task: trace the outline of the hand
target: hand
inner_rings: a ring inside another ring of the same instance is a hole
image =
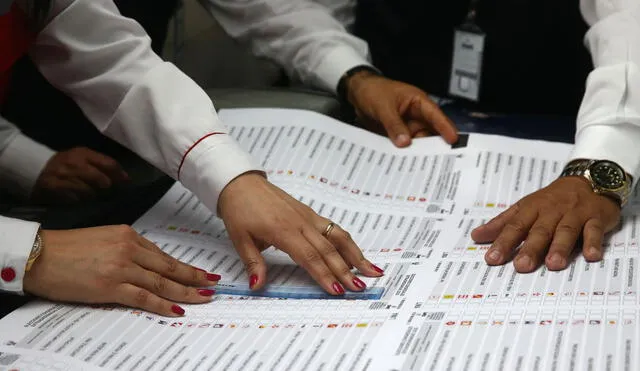
[[[288,254],[295,262],[301,266],[330,294],[341,295],[345,293],[344,286],[353,291],[363,291],[366,285],[350,271],[355,266],[364,276],[379,277],[383,271],[364,258],[361,251],[347,232],[336,226],[327,238],[321,235],[330,221],[317,215],[312,209],[294,199],[259,175],[254,173],[249,173],[236,178],[223,191],[219,200],[219,214],[223,219],[230,237],[243,262],[250,277],[250,288],[259,290],[266,282],[266,267],[261,251],[272,245]]]
[[[348,99],[355,109],[359,119],[369,126],[383,126],[388,136],[397,147],[405,147],[411,144],[411,138],[425,137],[431,135],[441,135],[450,145],[457,141],[457,130],[454,125],[431,99],[421,90],[411,85],[376,75],[368,71],[361,71],[350,77],[346,84]]]
[[[115,184],[121,183],[129,179],[127,174],[116,161],[109,157],[89,149],[80,147],[57,153],[49,160],[36,182],[32,194],[32,199],[37,202],[50,203],[69,203],[95,197],[97,193],[109,189]]]
[[[484,257],[489,265],[499,265],[508,261],[522,241],[525,241],[514,260],[515,269],[522,273],[535,271],[543,262],[551,270],[561,270],[568,266],[573,251],[578,240],[582,237],[582,252],[587,261],[598,261],[603,257],[602,245],[605,233],[611,231],[620,220],[620,208],[616,202],[608,197],[596,194],[586,180],[580,177],[565,177],[557,180],[547,187],[526,197],[484,225],[479,227],[472,232],[472,238],[478,242],[494,242]]]
[[[42,231],[43,249],[41,255],[26,274],[24,280],[24,291],[49,299],[59,301],[89,303],[117,303],[138,308],[166,316],[181,316],[185,311],[174,302],[193,303],[208,303],[215,291],[208,289],[196,289],[215,285],[221,276],[208,273],[178,261],[165,253],[155,245],[138,234],[128,226],[109,226],[103,227],[61,231]]]

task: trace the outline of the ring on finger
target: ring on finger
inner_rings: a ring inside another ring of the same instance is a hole
[[[329,239],[329,237],[336,225],[334,222],[329,222],[325,229],[322,233],[322,236],[326,238],[327,239]]]

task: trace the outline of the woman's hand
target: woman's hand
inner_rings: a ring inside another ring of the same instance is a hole
[[[323,235],[330,221],[317,215],[312,209],[296,200],[269,182],[263,176],[253,173],[249,173],[236,178],[223,191],[219,200],[219,214],[224,221],[231,239],[246,267],[251,289],[260,289],[266,281],[266,265],[261,254],[262,250],[272,245],[290,255],[293,260],[301,266],[330,294],[341,295],[345,293],[344,287],[352,291],[363,291],[367,286],[350,271],[353,266],[366,276],[377,277],[382,275],[382,270],[368,261],[346,231],[336,225],[326,239]]]
[[[24,280],[24,291],[50,300],[89,303],[118,303],[172,317],[184,315],[184,310],[175,302],[190,303],[204,303],[210,301],[215,290],[197,288],[215,285],[221,276],[208,273],[183,263],[171,257],[127,226],[109,226],[63,231],[43,231],[42,236],[44,248],[41,255],[26,274]]]

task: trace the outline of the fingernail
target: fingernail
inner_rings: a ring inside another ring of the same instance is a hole
[[[207,273],[206,276],[209,281],[215,282],[220,281],[221,277],[221,276],[217,274]]]
[[[202,296],[212,296],[215,294],[215,290],[209,289],[197,289],[198,293]]]
[[[525,255],[524,255],[517,258],[517,263],[520,267],[521,269],[526,270],[531,270],[532,268],[533,262],[529,256]]]
[[[559,254],[555,253],[549,258],[549,262],[554,265],[557,266],[563,267],[565,264],[563,257]]]
[[[408,142],[409,140],[410,142],[410,138],[408,135],[404,134],[401,134],[396,137],[396,142],[400,144],[403,144]]]
[[[501,261],[501,255],[500,251],[494,249],[490,251],[488,257],[489,255],[490,260],[497,262]]]
[[[179,315],[184,315],[185,311],[182,307],[179,306],[174,304],[171,308],[172,312]]]
[[[384,270],[373,264],[371,264],[372,269],[373,269],[377,272],[381,274],[385,273],[384,272]]]
[[[250,276],[250,283],[249,283],[251,290],[257,284],[258,280],[258,276],[255,274],[254,274]]]
[[[352,281],[354,285],[360,289],[364,289],[366,288],[366,284],[360,279],[358,277],[354,277]]]
[[[598,249],[594,247],[590,247],[588,251],[589,255],[594,258],[600,258],[601,254],[599,250]]]
[[[333,283],[332,287],[336,293],[341,294],[341,295],[345,293],[345,291],[342,285],[336,282],[334,283]]]

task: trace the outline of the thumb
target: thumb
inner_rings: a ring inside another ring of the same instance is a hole
[[[248,235],[241,238],[236,242],[236,239],[233,239],[234,245],[239,255],[245,266],[248,277],[250,289],[255,290],[261,289],[266,282],[267,272],[266,264],[260,250],[252,238]]]
[[[387,132],[388,136],[397,147],[405,147],[411,144],[411,135],[409,129],[400,115],[393,107],[386,107],[380,112],[379,117],[382,124]]]

